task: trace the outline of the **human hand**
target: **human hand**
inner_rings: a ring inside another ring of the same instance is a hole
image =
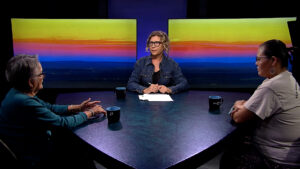
[[[85,111],[93,107],[97,104],[101,102],[99,101],[91,101],[91,98],[88,98],[88,99],[82,102],[79,106],[80,111]]]
[[[161,93],[170,93],[173,91],[171,89],[163,85],[159,85],[158,88]]]
[[[99,114],[103,114],[106,115],[107,113],[102,107],[101,105],[96,105],[87,111],[85,111],[85,112],[88,117],[89,118],[93,117]]]
[[[236,106],[242,105],[247,101],[245,100],[238,100],[233,104]]]
[[[152,93],[157,93],[158,92],[158,88],[159,88],[158,84],[151,84],[148,88],[144,89],[143,93],[145,94]]]
[[[246,101],[247,100],[238,100],[234,103],[233,108],[230,114],[231,116],[232,118],[234,114],[243,108],[243,106]]]

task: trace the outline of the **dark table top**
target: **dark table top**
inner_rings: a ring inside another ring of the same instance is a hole
[[[173,102],[157,102],[139,101],[138,94],[127,92],[126,100],[117,100],[113,91],[101,91],[99,92],[87,92],[60,94],[57,98],[57,104],[77,104],[90,97],[94,100],[101,100],[101,105],[105,108],[111,106],[117,106],[121,107],[121,113],[120,122],[113,124],[108,124],[106,117],[102,116],[74,129],[73,132],[84,141],[97,150],[130,167],[141,169],[156,169],[172,167],[202,153],[218,143],[237,128],[230,123],[231,119],[228,113],[235,100],[248,99],[250,95],[249,93],[210,91],[189,91],[172,95]],[[209,112],[208,95],[218,95],[223,97],[224,101],[220,108],[220,112]]]

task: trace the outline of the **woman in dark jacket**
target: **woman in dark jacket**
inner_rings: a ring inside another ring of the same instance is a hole
[[[158,93],[156,92],[173,94],[179,92],[188,88],[188,83],[183,75],[179,66],[174,60],[168,57],[169,45],[169,40],[167,34],[161,31],[153,31],[149,36],[147,40],[147,46],[146,50],[150,49],[151,56],[143,57],[136,62],[134,69],[129,79],[127,87],[129,91],[135,91],[139,93]]]

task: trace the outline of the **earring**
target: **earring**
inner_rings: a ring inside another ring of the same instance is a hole
[[[272,67],[269,72],[272,76],[273,75],[275,74],[275,70],[274,67]]]

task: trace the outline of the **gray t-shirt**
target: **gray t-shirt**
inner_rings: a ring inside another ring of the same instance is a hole
[[[256,114],[262,121],[260,125],[256,128],[254,136],[254,141],[261,152],[272,161],[282,164],[300,166],[300,92],[298,84],[290,72],[285,71],[270,79],[265,79],[250,98],[244,105],[248,110]]]

